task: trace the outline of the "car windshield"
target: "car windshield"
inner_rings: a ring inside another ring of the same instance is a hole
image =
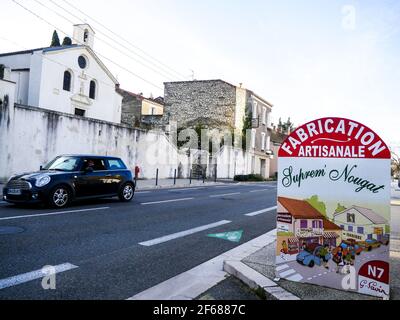
[[[52,161],[43,168],[43,170],[53,170],[57,171],[70,172],[75,171],[77,170],[80,159],[81,158],[73,157],[59,157]]]

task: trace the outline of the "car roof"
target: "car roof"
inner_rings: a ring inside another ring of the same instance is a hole
[[[76,157],[85,158],[102,159],[120,159],[118,160],[122,159],[118,157],[108,156],[91,155],[85,154],[64,154],[66,155],[61,155],[58,157]]]

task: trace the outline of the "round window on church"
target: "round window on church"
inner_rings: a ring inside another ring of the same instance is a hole
[[[85,69],[87,66],[87,61],[85,57],[83,56],[79,56],[78,61],[79,66],[81,69]]]

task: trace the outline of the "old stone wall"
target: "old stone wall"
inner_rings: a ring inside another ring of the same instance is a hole
[[[164,118],[168,118],[171,121],[176,121],[179,128],[195,127],[198,125],[203,125],[208,127],[226,129],[226,128],[233,129],[235,124],[236,87],[230,84],[220,80],[211,80],[209,81],[195,81],[175,82],[165,83],[165,105]]]

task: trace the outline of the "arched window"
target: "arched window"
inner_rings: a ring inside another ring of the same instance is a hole
[[[88,42],[89,35],[89,31],[87,29],[84,31],[84,35],[83,42],[86,43]]]
[[[90,83],[90,85],[89,98],[94,100],[96,97],[96,83],[93,79]]]
[[[72,76],[71,72],[67,70],[67,71],[64,72],[63,89],[63,90],[68,91],[70,92],[71,90]]]

